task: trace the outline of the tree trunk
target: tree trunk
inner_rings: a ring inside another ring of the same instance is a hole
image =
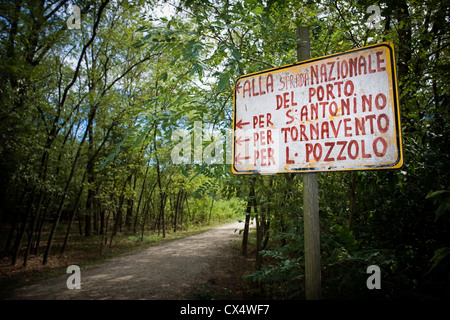
[[[175,208],[174,221],[174,226],[173,231],[175,232],[177,231],[178,217],[180,208],[180,204],[182,200],[183,191],[181,188],[178,192],[177,197]]]
[[[49,162],[49,158],[50,156],[49,151],[55,139],[57,134],[57,130],[55,120],[52,129],[47,138],[46,145],[42,156],[41,163],[41,168],[42,172],[41,179],[43,187],[39,192],[39,196],[35,214],[32,213],[35,193],[37,191],[36,188],[33,192],[30,203],[17,239],[16,240],[14,254],[12,260],[13,266],[16,262],[19,250],[20,250],[23,238],[30,216],[32,217],[31,233],[33,233],[38,217],[39,217],[44,197],[47,193],[46,186]],[[31,246],[32,236],[30,236],[26,250],[24,255],[23,266],[26,266],[29,253]]]
[[[86,169],[87,173],[88,188],[88,192],[86,202],[85,225],[85,236],[87,237],[91,236],[92,230],[92,220],[94,208],[95,188],[95,182],[94,161],[88,161]],[[88,131],[89,140],[88,149],[89,158],[92,159],[94,152],[94,142],[93,129],[91,126]]]
[[[131,228],[131,223],[133,215],[134,202],[133,198],[127,197],[126,203],[127,203],[126,215],[125,222],[125,226],[126,230],[130,230]],[[132,189],[135,193],[137,180],[136,174],[132,173],[131,175],[130,173],[128,184],[131,189],[131,185],[133,178],[133,174],[134,176],[134,180]]]
[[[143,180],[140,194],[136,210],[134,223],[133,232],[134,233],[136,233],[137,229],[137,222],[139,217],[139,213],[142,199],[145,191],[147,176],[150,165],[151,164],[147,164],[146,169]],[[145,211],[145,208],[144,209]]]
[[[117,210],[117,214],[114,219],[113,229],[111,234],[109,247],[111,248],[113,239],[120,227],[120,231],[121,230],[122,222],[122,209],[125,198],[125,193],[128,182],[130,175],[125,182],[122,189]]]

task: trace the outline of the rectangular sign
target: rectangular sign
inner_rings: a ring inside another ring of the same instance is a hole
[[[296,172],[309,172],[398,168],[402,166],[402,146],[395,59],[393,44],[389,42],[379,44],[309,60],[273,69],[266,70],[242,76],[235,80],[233,129],[232,170],[234,174],[266,174]]]

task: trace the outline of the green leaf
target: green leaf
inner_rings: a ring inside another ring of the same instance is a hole
[[[231,53],[234,59],[238,61],[241,59],[241,53],[233,47],[231,47]]]
[[[181,165],[179,166],[180,170],[185,177],[188,177],[189,175],[189,173],[185,170],[184,165]]]
[[[148,40],[148,39],[153,35],[149,33],[147,34],[143,37],[142,38],[141,40],[144,41]]]
[[[221,92],[229,85],[229,77],[230,77],[228,72],[225,72],[220,76],[218,86],[218,91]]]
[[[436,197],[443,195],[445,195],[444,199],[443,197],[439,198],[436,202],[440,202],[440,203],[435,215],[435,222],[445,213],[449,211],[450,207],[450,195],[449,197],[450,190],[440,190],[436,191],[432,191],[427,194],[426,199],[428,199]]]
[[[190,182],[195,178],[206,170],[207,166],[207,165],[208,164],[205,163],[201,164],[201,165],[197,167],[195,175],[188,181]]]
[[[202,66],[198,64],[195,64],[191,69],[189,73],[189,77],[190,77],[196,73],[197,71],[200,74],[202,71]]]
[[[137,32],[141,32],[146,30],[149,28],[146,26],[142,26],[140,27],[135,31]]]
[[[113,161],[116,155],[116,152],[114,152],[110,154],[106,159],[98,168],[98,170],[101,170],[108,164],[112,161]]]
[[[145,43],[141,41],[139,41],[135,42],[133,45],[132,43],[132,47],[136,49],[141,47],[145,45]]]

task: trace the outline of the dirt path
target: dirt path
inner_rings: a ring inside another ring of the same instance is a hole
[[[91,299],[100,300],[104,299],[119,300],[155,299],[176,300],[189,298],[187,294],[207,281],[222,269],[223,265],[229,263],[230,251],[225,249],[240,235],[236,230],[243,229],[243,223],[234,222],[187,238],[172,241],[158,245],[137,253],[118,257],[95,267],[81,270],[81,289],[68,290],[66,283],[69,274],[15,290],[9,299],[17,299],[62,300],[75,299],[80,300]]]

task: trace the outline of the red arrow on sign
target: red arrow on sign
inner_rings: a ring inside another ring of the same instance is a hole
[[[240,84],[234,88],[239,94],[240,92],[240,90],[242,87]]]
[[[250,141],[250,138],[244,139],[242,137],[238,137],[235,141],[238,145],[242,145],[243,141],[244,142]]]
[[[246,125],[250,124],[250,122],[242,122],[242,118],[236,125],[239,129],[242,129],[243,126]]]
[[[240,152],[235,158],[235,162],[239,164],[242,164],[240,160],[246,160],[250,159],[250,156],[244,157],[240,157]]]

